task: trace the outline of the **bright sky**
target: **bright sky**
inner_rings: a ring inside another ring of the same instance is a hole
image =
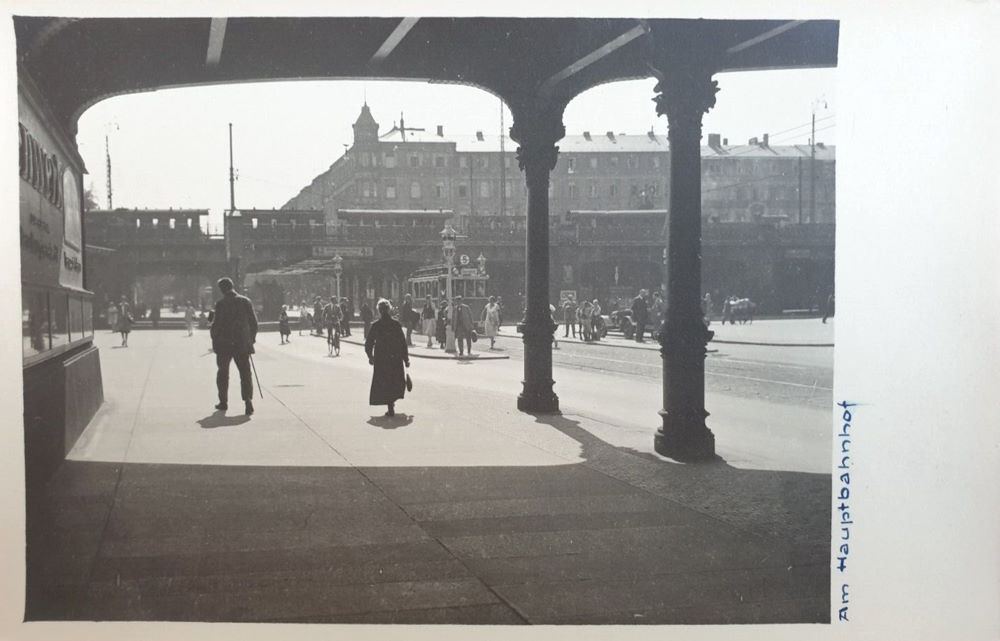
[[[407,127],[435,128],[439,124],[451,133],[500,132],[500,100],[481,90],[463,86],[394,81],[302,81],[196,87],[118,96],[95,105],[80,117],[78,143],[90,174],[86,179],[102,207],[106,207],[105,134],[110,137],[114,207],[209,208],[213,225],[221,224],[221,212],[229,206],[228,165],[228,123],[234,123],[234,163],[237,169],[236,207],[279,208],[315,176],[328,168],[352,141],[352,126],[366,97],[382,132],[388,130],[403,112]],[[836,69],[798,71],[773,71],[718,74],[720,90],[716,107],[705,116],[703,133],[720,133],[734,145],[769,132],[773,144],[807,144],[812,114],[816,108],[817,140],[835,145],[834,97]],[[567,134],[608,131],[641,134],[652,128],[659,134],[667,134],[666,117],[656,118],[652,100],[654,79],[606,84],[577,97],[567,108],[564,118]],[[510,112],[505,109],[505,127],[511,124]]]

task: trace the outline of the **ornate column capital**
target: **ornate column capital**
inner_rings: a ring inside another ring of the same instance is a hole
[[[533,169],[544,170],[547,175],[556,165],[559,148],[555,143],[565,136],[565,128],[562,122],[562,117],[565,105],[556,103],[544,102],[537,98],[510,102],[513,119],[509,132],[511,139],[519,143],[517,154],[518,163],[521,170],[527,173]]]
[[[714,72],[710,66],[674,65],[666,67],[664,71],[652,70],[658,81],[654,88],[657,95],[652,99],[656,104],[656,111],[659,116],[666,115],[671,132],[675,131],[678,127],[685,129],[696,129],[700,135],[703,115],[716,105],[716,95],[719,90],[718,81],[711,79]]]

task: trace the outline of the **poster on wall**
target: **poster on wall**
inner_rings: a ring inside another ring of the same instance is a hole
[[[79,289],[83,289],[82,232],[80,192],[76,177],[70,169],[66,168],[62,176],[63,184],[64,233],[62,247],[62,259],[60,265],[59,283],[64,286],[73,287]]]

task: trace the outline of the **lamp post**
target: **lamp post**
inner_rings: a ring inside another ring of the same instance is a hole
[[[445,351],[448,353],[455,353],[454,316],[454,308],[452,298],[452,275],[455,253],[455,242],[457,233],[449,222],[440,233],[443,243],[443,256],[445,261],[446,271],[446,298],[448,302],[448,310],[449,322],[446,328],[446,338]]]
[[[342,265],[343,259],[338,253],[333,259],[334,264],[333,268],[336,280],[336,296],[337,302],[339,305],[341,298],[341,277],[343,269]]]

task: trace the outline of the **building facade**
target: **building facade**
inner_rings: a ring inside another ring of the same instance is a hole
[[[716,300],[727,295],[750,296],[770,312],[814,307],[833,289],[835,202],[835,147],[824,145],[774,145],[766,134],[735,146],[718,134],[710,133],[702,150],[703,286]],[[341,212],[363,209],[376,219],[379,211],[451,211],[451,223],[471,241],[489,237],[501,242],[506,235],[522,242],[527,203],[525,183],[516,158],[517,143],[505,137],[484,134],[454,135],[437,125],[433,130],[406,127],[402,118],[383,134],[366,104],[354,125],[354,144],[324,172],[284,205],[283,209],[322,211],[328,234],[351,224]],[[558,161],[550,176],[550,204],[553,246],[564,246],[552,252],[553,297],[562,291],[576,291],[578,295],[604,296],[659,285],[663,266],[657,248],[662,248],[669,193],[670,152],[667,137],[655,134],[585,133],[560,139]],[[516,264],[508,274],[505,252],[497,247],[505,280],[515,284],[524,273]],[[581,234],[588,249],[580,250]]]

